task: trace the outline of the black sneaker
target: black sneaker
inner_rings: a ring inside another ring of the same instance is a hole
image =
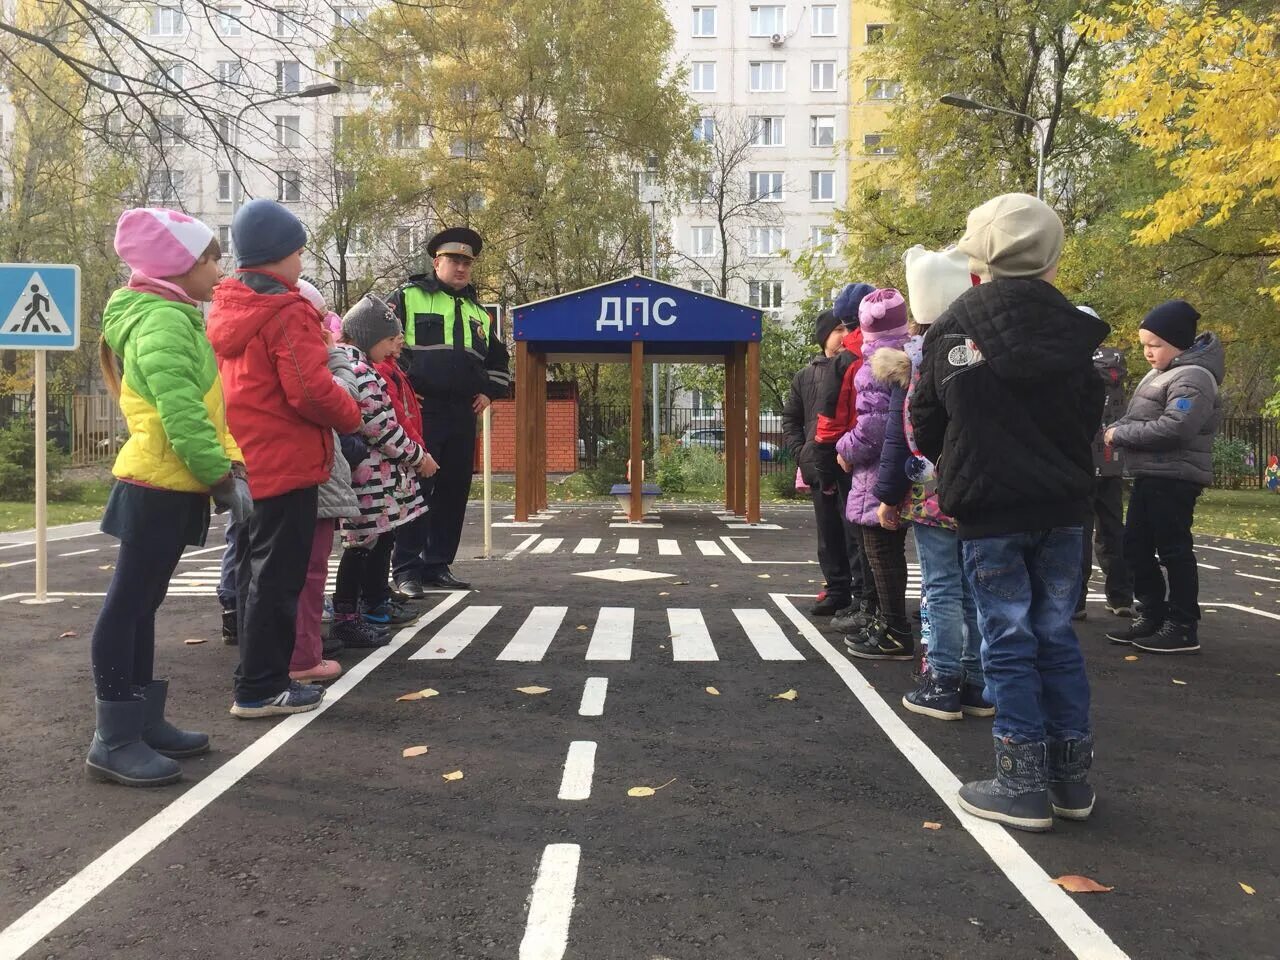
[[[995,706],[985,699],[982,686],[966,682],[962,684],[960,692],[961,709],[964,715],[976,717],[993,717],[996,712]]]
[[[335,620],[330,631],[330,638],[339,642],[347,649],[366,649],[386,646],[391,641],[387,633],[360,618]]]
[[[1161,629],[1162,621],[1140,615],[1130,623],[1108,631],[1106,635],[1109,641],[1115,644],[1126,645],[1152,637]]]
[[[225,644],[231,646],[238,646],[238,632],[237,611],[233,609],[222,611],[222,639]]]
[[[855,637],[845,637],[844,642],[847,654],[858,659],[908,661],[914,659],[914,640],[909,632],[904,633],[888,628],[881,630],[874,628],[882,624],[873,624],[872,628]]]
[[[903,706],[911,712],[941,720],[963,720],[960,695],[960,684],[958,679],[944,678],[940,679],[930,672],[922,678],[918,687],[902,697]]]
[[[812,616],[825,617],[830,617],[850,607],[849,599],[828,593],[818,598],[809,611]]]
[[[1171,619],[1165,621],[1154,635],[1132,641],[1134,647],[1145,652],[1160,654],[1192,654],[1200,652],[1197,626],[1194,622],[1189,624],[1179,623]]]

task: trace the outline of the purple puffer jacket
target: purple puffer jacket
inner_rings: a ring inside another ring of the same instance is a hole
[[[891,385],[876,379],[872,370],[871,357],[880,349],[901,349],[908,337],[903,335],[880,339],[864,344],[864,361],[855,378],[857,420],[854,427],[837,441],[837,453],[852,466],[852,485],[846,506],[846,516],[849,521],[863,526],[878,527],[877,511],[880,503],[874,492],[890,409]]]

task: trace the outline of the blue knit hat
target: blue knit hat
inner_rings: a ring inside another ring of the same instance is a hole
[[[239,209],[232,222],[231,232],[237,267],[244,268],[278,261],[303,248],[306,243],[306,230],[298,218],[284,206],[265,198],[251,200]]]
[[[862,300],[876,289],[873,285],[862,282],[848,285],[836,296],[832,309],[832,313],[839,322],[851,328],[858,327],[859,306]]]

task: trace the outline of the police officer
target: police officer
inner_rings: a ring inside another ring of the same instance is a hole
[[[424,585],[467,590],[471,585],[455,577],[450,570],[460,539],[472,479],[476,434],[476,416],[509,389],[508,351],[481,305],[471,279],[474,262],[482,250],[482,238],[470,228],[454,227],[437,233],[427,244],[434,270],[412,276],[388,300],[404,328],[409,379],[421,400],[425,445],[440,466],[433,479],[421,481],[428,512],[397,530],[393,566],[396,592],[406,598],[422,598]]]

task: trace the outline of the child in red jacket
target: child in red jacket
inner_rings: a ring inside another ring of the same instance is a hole
[[[261,198],[245,204],[236,215],[231,230],[238,271],[216,287],[207,327],[225,387],[228,422],[244,454],[255,510],[238,539],[236,561],[237,612],[240,661],[235,674],[235,700],[230,712],[240,718],[313,711],[324,695],[321,687],[289,680],[289,665],[295,636],[298,599],[306,578],[314,533],[318,486],[328,478],[332,459],[333,432],[350,433],[362,424],[358,404],[330,377],[319,315],[297,289],[306,237],[302,223],[283,206]]]

